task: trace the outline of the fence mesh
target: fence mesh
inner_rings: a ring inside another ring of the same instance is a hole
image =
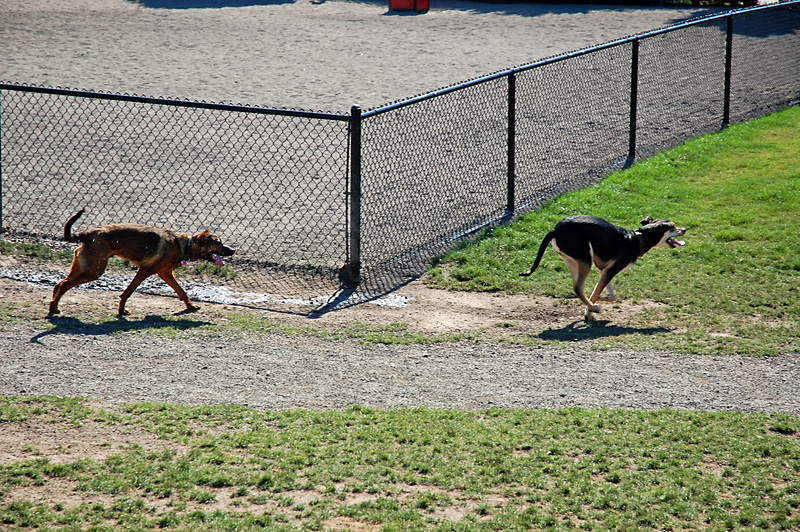
[[[780,5],[732,12],[519,67],[364,113],[358,128],[361,161],[350,161],[351,134],[346,116],[170,102],[8,85],[0,87],[0,222],[10,238],[59,238],[65,220],[82,207],[88,210],[77,229],[118,221],[137,222],[188,232],[210,229],[238,250],[231,262],[237,276],[224,282],[237,289],[297,295],[339,290],[338,270],[345,264],[361,264],[361,293],[388,291],[423,272],[430,258],[464,237],[513,213],[529,211],[559,193],[589,185],[630,159],[649,155],[724,126],[726,53],[730,41],[730,122],[746,121],[800,101],[800,1]],[[361,196],[351,194],[347,179],[359,174]],[[352,235],[359,235],[360,256],[353,256]],[[347,208],[358,199],[360,219]]]
[[[723,21],[691,26],[678,31],[665,33],[641,40],[639,54],[639,91],[637,125],[637,156],[648,156],[672,147],[690,138],[718,130],[722,127],[726,31],[726,25]]]
[[[337,287],[337,272],[346,260],[347,123],[342,121],[187,107],[6,90],[2,95],[3,226],[14,233],[56,237],[62,233],[65,220],[83,207],[87,210],[75,230],[121,221],[147,224],[190,233],[209,229],[238,251],[230,261],[238,276],[231,283],[241,288],[263,288],[293,294],[299,280],[309,280],[311,289]]]
[[[504,213],[504,185],[507,151],[507,87],[505,79],[495,79],[429,100],[364,119],[362,174],[362,258],[366,278],[385,276],[399,280],[418,274],[432,255],[447,248],[450,239]]]
[[[759,10],[733,19],[733,55],[731,93],[731,122],[739,122],[759,117],[797,102],[800,97],[800,5],[796,4],[772,9]]]
[[[538,206],[555,195],[591,184],[615,166],[624,161],[627,155],[630,106],[630,43],[547,64],[519,73],[517,84],[517,209],[526,210]]]

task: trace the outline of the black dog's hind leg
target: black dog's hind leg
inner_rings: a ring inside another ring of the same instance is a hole
[[[615,264],[611,264],[600,271],[600,276],[590,298],[592,305],[598,301],[615,301],[615,296],[612,283],[613,278],[620,272],[625,269],[626,265]],[[608,289],[609,297],[602,297],[602,291],[607,288]]]
[[[585,315],[585,319],[589,320],[591,312],[600,312],[601,308],[597,306],[585,295],[585,282],[592,268],[591,251],[587,244],[586,249],[579,252],[573,249],[571,251],[579,257],[575,257],[566,253],[559,248],[556,242],[553,246],[569,268],[572,278],[574,292],[586,306]]]

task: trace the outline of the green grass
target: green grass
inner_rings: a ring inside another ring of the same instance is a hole
[[[10,255],[14,255],[24,262],[43,261],[53,262],[64,265],[68,265],[72,261],[73,255],[73,251],[56,251],[44,244],[38,243],[27,243],[0,241],[0,253]]]
[[[127,443],[105,445],[105,455],[53,461],[35,449],[36,439],[15,459],[4,458],[0,466],[0,522],[5,530],[259,530],[320,530],[332,528],[358,530],[694,530],[796,530],[800,525],[800,417],[785,415],[668,411],[646,412],[607,410],[490,410],[475,412],[417,409],[383,411],[357,406],[341,411],[260,412],[237,406],[182,406],[148,403],[127,405],[111,409],[73,399],[0,397],[0,428],[13,431],[44,424],[52,432],[80,428],[99,434],[125,433]],[[22,494],[51,493],[49,501]]]
[[[663,304],[646,310],[618,326],[645,329],[667,327],[669,331],[658,334],[603,336],[602,325],[580,325],[577,332],[595,331],[589,344],[597,346],[659,347],[683,352],[765,354],[796,352],[800,347],[800,240],[796,217],[800,208],[800,110],[797,106],[776,114],[700,138],[609,176],[596,186],[556,198],[541,209],[492,232],[474,244],[463,246],[442,258],[430,272],[428,283],[439,288],[550,295],[559,298],[574,298],[568,269],[556,254],[548,250],[539,269],[528,279],[517,275],[531,266],[543,235],[560,219],[574,214],[593,214],[632,229],[647,215],[670,220],[688,228],[685,247],[675,250],[654,249],[614,280],[618,298],[635,301],[652,301]],[[586,283],[589,291],[596,280],[596,274]],[[576,317],[583,311],[575,298]]]

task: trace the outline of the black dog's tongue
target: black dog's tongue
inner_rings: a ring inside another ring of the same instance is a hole
[[[224,265],[223,261],[220,255],[212,254],[212,257],[214,266],[221,267]]]

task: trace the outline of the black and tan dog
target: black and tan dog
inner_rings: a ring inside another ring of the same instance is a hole
[[[74,254],[74,259],[67,277],[55,286],[49,308],[49,314],[59,314],[58,303],[62,296],[71,288],[98,279],[104,272],[110,257],[116,255],[139,267],[136,275],[121,295],[118,311],[119,315],[126,315],[125,305],[128,299],[139,285],[150,276],[156,274],[173,289],[190,311],[200,308],[191,302],[186,293],[178,283],[173,273],[176,268],[191,261],[209,261],[218,266],[222,265],[221,256],[232,256],[236,251],[222,244],[218,237],[207,231],[190,235],[139,224],[114,224],[102,226],[73,236],[71,232],[72,226],[84,212],[83,208],[65,223],[64,238],[69,242],[82,242]]]
[[[545,235],[532,268],[519,274],[527,277],[537,269],[548,244],[552,241],[552,247],[561,257],[569,268],[572,276],[574,291],[586,306],[584,317],[587,322],[593,320],[592,313],[600,312],[601,308],[595,304],[599,301],[614,301],[615,297],[612,284],[613,277],[632,265],[649,250],[658,246],[673,248],[685,245],[674,238],[685,235],[686,229],[678,227],[672,222],[664,220],[655,221],[649,216],[641,222],[642,226],[635,231],[614,225],[599,217],[582,215],[567,218],[561,221]],[[585,296],[584,286],[593,262],[600,271],[600,277],[590,297]],[[607,289],[608,296],[601,296],[603,289]]]

